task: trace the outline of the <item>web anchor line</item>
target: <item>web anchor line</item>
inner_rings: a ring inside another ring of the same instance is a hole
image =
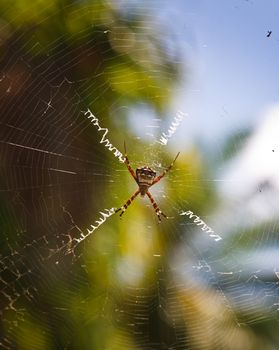
[[[109,151],[113,152],[114,156],[119,159],[120,162],[123,163],[125,162],[125,158],[121,152],[114,146],[111,143],[108,138],[106,138],[107,133],[108,135],[108,130],[107,128],[103,128],[100,126],[98,118],[94,116],[94,115],[89,108],[87,111],[83,112],[85,116],[89,119],[92,124],[97,127],[98,131],[103,133],[102,138],[100,142],[100,144],[104,144],[105,147],[108,148]]]

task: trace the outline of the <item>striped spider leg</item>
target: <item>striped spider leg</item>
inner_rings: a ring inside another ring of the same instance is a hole
[[[127,208],[137,196],[140,192],[140,190],[138,189],[122,207],[117,209],[115,212],[117,212],[121,210],[120,217],[123,215]]]
[[[160,181],[167,173],[168,172],[170,171],[174,164],[180,153],[181,152],[178,152],[175,158],[171,164],[164,170],[162,174],[155,178],[152,184],[152,186]]]
[[[136,182],[137,182],[137,178],[135,173],[130,164],[127,153],[126,149],[126,145],[124,140],[125,159],[125,163],[130,173]]]
[[[140,189],[138,189],[124,205],[120,208],[118,208],[115,212],[122,210],[120,214],[120,218],[122,216],[127,208],[137,196],[140,192]],[[136,182],[137,182],[136,174],[135,173],[130,164],[127,153],[126,149],[126,145],[124,140],[125,159],[125,161],[124,161],[126,165],[128,170]]]
[[[127,155],[125,142],[124,141],[125,157],[125,163],[130,173],[138,185],[139,187],[138,189],[131,197],[122,207],[117,209],[115,212],[117,212],[121,210],[120,217],[123,215],[127,208],[140,193],[143,198],[146,194],[147,195],[155,211],[158,218],[159,222],[161,222],[161,215],[167,218],[167,216],[161,211],[148,189],[152,186],[160,181],[173,166],[176,160],[179,155],[179,152],[176,156],[173,162],[164,170],[162,174],[156,177],[156,172],[149,167],[145,166],[140,168],[137,168],[135,173],[131,166]]]
[[[160,209],[149,191],[146,192],[146,193],[150,200],[155,211],[158,218],[159,222],[161,222],[161,216],[159,215],[165,216],[163,217],[168,218]]]

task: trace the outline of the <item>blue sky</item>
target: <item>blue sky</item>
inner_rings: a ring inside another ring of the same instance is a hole
[[[246,127],[253,127],[263,116],[266,109],[279,102],[279,0],[176,0],[165,4],[157,15],[164,19],[168,23],[178,39],[184,62],[186,80],[174,97],[173,110],[179,109],[190,114],[183,124],[183,130],[178,133],[182,139],[196,137],[211,141],[222,139],[233,131],[241,130]],[[272,30],[271,36],[266,38],[267,30]]]

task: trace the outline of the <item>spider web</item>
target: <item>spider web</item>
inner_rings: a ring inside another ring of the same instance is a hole
[[[135,82],[140,85],[144,80],[125,71],[113,78],[112,87],[119,90],[118,100],[103,97],[110,89],[103,78],[107,73],[97,58],[101,55],[105,64],[109,65],[116,49],[120,50],[120,57],[128,54],[139,59],[151,75],[166,74],[169,80],[175,79],[175,72],[166,72],[160,57],[165,55],[177,65],[181,65],[183,60],[177,53],[183,32],[171,31],[169,13],[179,14],[164,2],[120,3],[109,6],[123,19],[121,23],[109,18],[105,19],[106,27],[93,25],[94,33],[80,29],[70,35],[69,44],[77,35],[83,42],[72,51],[63,45],[63,36],[50,36],[46,40],[41,32],[30,36],[27,30],[18,36],[9,37],[2,63],[1,93],[1,217],[2,229],[0,262],[1,348],[44,349],[256,349],[265,343],[251,328],[265,322],[278,322],[278,274],[276,256],[278,223],[276,219],[260,220],[231,200],[217,204],[216,183],[232,181],[222,172],[218,172],[208,158],[209,150],[186,147],[183,138],[188,116],[175,128],[166,145],[158,144],[162,133],[167,133],[181,105],[175,105],[166,121],[145,103],[132,104],[126,97]],[[107,129],[106,137],[117,150],[124,151],[122,141],[126,140],[130,162],[134,169],[147,164],[160,173],[171,163],[177,151],[181,152],[173,169],[151,191],[159,206],[170,218],[159,225],[150,202],[138,199],[129,207],[120,221],[113,208],[121,206],[137,189],[124,164],[101,142],[104,132],[90,122],[84,113],[89,109],[94,112],[101,128]],[[142,15],[136,24],[142,28],[136,46],[129,47],[129,39],[122,42],[126,15],[132,16]],[[161,47],[153,47],[148,32],[154,30],[160,39],[166,26],[170,31]],[[223,239],[217,241],[201,227],[199,219]],[[83,21],[85,9],[74,6],[71,15]],[[157,65],[149,63],[143,48],[148,46]],[[234,148],[241,149],[244,138],[232,140]],[[49,20],[51,5],[45,6],[45,20]],[[6,15],[13,13],[11,4],[6,5]],[[98,17],[102,10],[88,7]],[[220,165],[226,154],[222,150],[218,160]],[[268,185],[261,185],[261,191],[267,192]],[[124,67],[116,62],[117,73]],[[9,31],[9,23],[4,23],[3,29]],[[108,47],[108,35],[113,45]],[[197,216],[184,215],[188,211]],[[65,11],[72,7],[64,4]],[[166,95],[172,90],[169,84]],[[260,258],[262,263],[254,264]]]

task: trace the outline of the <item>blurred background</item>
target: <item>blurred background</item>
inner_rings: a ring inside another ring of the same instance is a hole
[[[0,126],[0,205],[1,209],[0,264],[0,349],[117,349],[270,350],[278,349],[279,263],[278,253],[279,175],[279,93],[278,88],[279,30],[278,23],[279,5],[276,0],[232,0],[227,2],[200,0],[149,1],[125,0],[1,0],[0,5]],[[106,138],[124,154],[124,139],[132,168],[148,165],[159,174],[172,162],[179,150],[180,155],[171,171],[151,191],[159,207],[169,217],[159,224],[149,199],[137,197],[120,220],[118,213],[100,221],[106,209],[120,208],[138,188],[124,165],[100,142],[106,129]],[[223,238],[217,242],[188,216],[180,214],[190,210]],[[186,115],[173,130],[165,145],[159,143],[161,136],[168,133],[179,111]],[[84,112],[89,108],[98,119],[102,132],[86,118]],[[91,225],[98,227],[92,234],[88,234]]]

